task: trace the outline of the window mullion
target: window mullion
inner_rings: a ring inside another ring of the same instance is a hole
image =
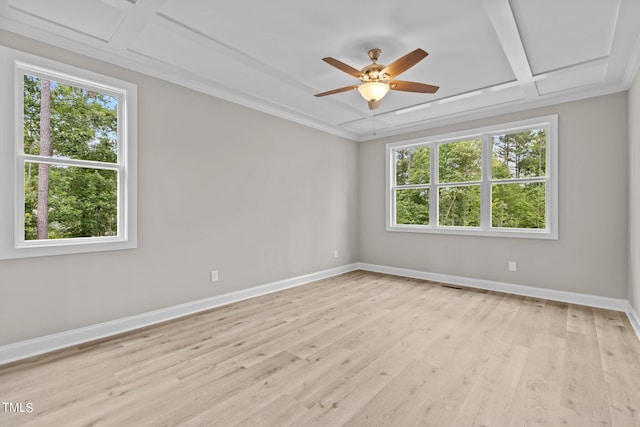
[[[438,156],[437,143],[430,143],[430,168],[429,203],[429,224],[433,227],[438,227],[438,193],[436,184],[439,178],[438,169]]]
[[[448,183],[450,182],[438,184],[438,188],[462,187],[473,186],[477,186],[482,184],[482,181],[469,181],[465,182],[456,182]]]
[[[385,171],[387,176],[386,213],[386,227],[396,226],[395,214],[396,206],[395,195],[397,182],[396,184],[395,155],[395,150],[387,150],[386,155],[386,164]]]
[[[492,154],[490,137],[487,133],[481,136],[482,144],[482,150],[481,154],[482,158],[482,166],[481,177],[482,175],[480,202],[481,206],[480,219],[480,228],[486,230],[491,227],[491,184],[492,166],[491,162],[492,158]]]
[[[25,163],[42,163],[51,165],[72,166],[93,169],[120,170],[123,166],[121,162],[111,163],[95,161],[72,159],[68,159],[33,155],[23,155],[21,157]]]
[[[492,180],[491,183],[494,184],[507,184],[524,183],[522,184],[537,182],[544,182],[548,181],[546,176],[542,176],[540,177],[515,178],[509,179],[500,179]]]

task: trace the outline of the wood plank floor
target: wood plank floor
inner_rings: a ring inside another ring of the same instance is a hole
[[[0,407],[1,426],[174,426],[410,426],[417,425],[440,426],[640,426],[640,345],[624,313],[487,291],[454,288],[431,282],[359,271],[234,304],[108,339],[0,367],[0,401],[32,403],[33,413],[7,413]]]

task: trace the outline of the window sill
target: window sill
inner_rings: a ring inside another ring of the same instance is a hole
[[[475,227],[439,227],[415,225],[391,225],[386,227],[386,231],[394,232],[417,233],[470,236],[487,237],[518,238],[537,239],[558,240],[557,233],[546,230],[510,229],[482,229]]]
[[[107,237],[105,238],[77,239],[60,239],[60,241],[53,241],[42,242],[38,241],[26,242],[15,247],[10,246],[0,248],[0,260],[7,259],[13,259],[74,254],[98,252],[131,249],[137,248],[137,243],[134,239],[126,240],[119,238],[115,238]]]

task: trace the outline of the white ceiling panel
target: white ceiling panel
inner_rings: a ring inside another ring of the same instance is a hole
[[[584,86],[600,84],[605,80],[608,63],[602,63],[589,64],[578,69],[568,69],[548,74],[536,81],[536,85],[541,95],[551,94],[573,88]]]
[[[638,0],[397,0],[393,2],[370,0],[307,2],[292,0],[217,2],[205,0],[0,0],[0,28],[158,77],[274,115],[355,140],[371,139],[373,114],[378,137],[494,114],[628,89],[640,62],[640,8]],[[329,55],[358,69],[370,64],[366,51],[375,47],[383,50],[379,62],[386,65],[418,47],[430,54],[397,78],[441,86],[435,95],[392,91],[382,100],[380,108],[372,112],[356,90],[320,98],[312,95],[340,87],[360,84],[359,80],[321,61]]]
[[[377,116],[370,115],[370,116],[358,120],[343,124],[340,126],[344,129],[359,135],[365,135],[373,138],[380,132],[385,132],[395,127],[384,119]]]
[[[511,0],[511,4],[526,52],[534,75],[609,56],[621,0],[592,1],[578,0]]]

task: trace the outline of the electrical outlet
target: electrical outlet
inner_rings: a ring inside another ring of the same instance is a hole
[[[211,271],[211,282],[215,282],[218,281],[219,277],[218,274],[218,270],[215,270]]]
[[[338,251],[336,248],[334,251],[334,258],[338,258]]]
[[[517,270],[517,263],[514,261],[509,261],[508,264],[508,270],[511,272],[516,272]]]

